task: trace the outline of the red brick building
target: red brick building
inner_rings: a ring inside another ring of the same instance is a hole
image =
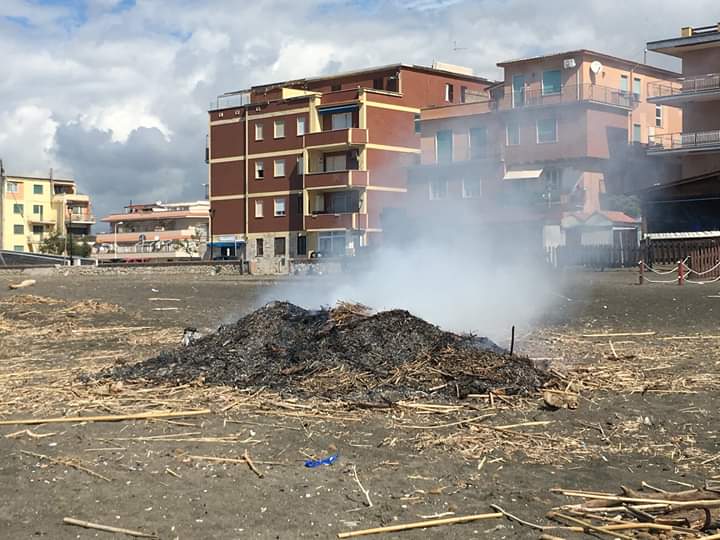
[[[493,235],[505,232],[510,239],[526,238],[534,246],[608,244],[637,241],[639,221],[612,205],[610,195],[630,193],[655,182],[666,175],[665,164],[646,158],[647,138],[677,130],[681,124],[681,111],[676,107],[647,103],[647,86],[678,76],[672,72],[589,50],[575,51],[498,63],[505,71],[504,81],[490,88],[487,101],[427,108],[421,113],[422,165],[413,169],[409,186],[409,209],[422,219],[429,215],[458,215],[493,227]]]
[[[210,108],[207,153],[211,208],[211,236],[216,254],[255,261],[261,271],[285,271],[287,258],[302,257],[318,252],[328,256],[353,254],[358,248],[378,242],[382,232],[380,217],[384,209],[404,205],[408,167],[419,162],[420,136],[417,130],[421,107],[484,99],[491,82],[460,67],[436,64],[432,68],[398,64],[348,73],[256,86],[244,91],[220,95]]]

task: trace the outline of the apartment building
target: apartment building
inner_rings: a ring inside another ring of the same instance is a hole
[[[437,64],[431,67],[398,64],[345,73],[264,85],[219,96],[209,110],[209,133],[206,157],[209,164],[212,245],[227,255],[253,260],[259,272],[287,272],[287,258],[317,255],[338,256],[354,254],[360,247],[379,242],[382,232],[381,215],[385,209],[403,205],[407,189],[407,167],[418,162],[420,151],[419,120],[421,107],[483,99],[491,82],[455,65]]]
[[[627,243],[637,242],[639,220],[613,205],[612,194],[624,194],[650,185],[667,174],[667,164],[648,160],[645,151],[649,138],[676,131],[681,124],[681,111],[675,106],[648,102],[648,85],[673,80],[677,73],[590,50],[577,50],[497,63],[504,71],[504,80],[489,89],[489,98],[485,101],[423,109],[421,118],[422,162],[412,171],[409,196],[410,208],[420,215],[442,212],[466,212],[485,224],[499,224],[512,238],[520,234],[536,246]]]
[[[204,256],[208,240],[210,202],[202,200],[190,202],[135,204],[127,206],[124,213],[111,214],[100,220],[109,225],[109,231],[97,235],[93,255],[101,261],[119,261],[123,262],[140,261],[167,261],[199,259]]]
[[[79,238],[89,235],[95,220],[91,212],[90,200],[88,195],[78,193],[75,180],[51,177],[13,176],[0,176],[0,248],[22,252],[39,252],[43,240],[55,233],[65,236],[72,235]]]

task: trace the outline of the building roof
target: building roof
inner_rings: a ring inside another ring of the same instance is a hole
[[[663,191],[668,188],[678,187],[684,185],[707,180],[716,180],[720,181],[720,169],[714,171],[691,177],[683,178],[678,180],[656,184],[637,192],[639,196],[647,195],[651,195],[658,192]]]
[[[127,213],[113,214],[103,217],[100,221],[113,223],[116,222],[139,221],[160,220],[186,218],[209,218],[209,211],[154,211],[152,212],[143,212]]]
[[[664,240],[687,239],[694,239],[713,238],[720,237],[720,231],[716,231],[704,231],[682,232],[656,233],[647,233],[643,237],[653,240]]]
[[[14,181],[19,180],[30,180],[51,181],[61,183],[76,184],[75,180],[69,179],[43,177],[25,176],[19,175],[5,174],[6,179]]]
[[[619,224],[638,225],[642,221],[638,218],[631,217],[623,212],[607,210],[598,210],[589,213],[583,212],[573,212],[568,214],[581,222],[586,222],[594,216],[598,215],[606,219],[614,224]]]
[[[514,64],[531,62],[558,57],[564,57],[573,56],[578,54],[592,56],[599,58],[622,63],[633,66],[635,70],[653,71],[662,75],[674,78],[680,76],[680,73],[630,60],[600,52],[587,49],[579,49],[569,51],[553,53],[531,57],[509,60],[497,63],[496,65],[503,68]]]
[[[689,29],[691,35],[654,41],[647,43],[647,50],[681,57],[684,52],[707,48],[720,47],[720,24],[712,26],[702,27]]]
[[[123,243],[130,242],[135,243],[139,241],[140,235],[144,235],[146,242],[180,240],[193,238],[192,232],[188,230],[172,230],[168,231],[142,231],[130,233],[119,233],[115,236],[114,232],[106,233],[101,233],[96,235],[96,243],[113,243],[117,240],[118,243]]]

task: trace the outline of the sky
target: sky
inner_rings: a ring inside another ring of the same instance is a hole
[[[46,176],[52,167],[56,177],[75,177],[82,192],[91,195],[96,217],[120,210],[129,203],[203,198],[208,175],[204,155],[208,103],[218,95],[258,84],[397,62],[429,65],[435,60],[464,65],[489,78],[501,78],[497,61],[585,47],[641,61],[645,42],[679,35],[680,26],[703,26],[720,21],[718,0],[551,0],[245,0],[1,0],[0,5],[0,154],[8,174]],[[650,52],[649,64],[663,61]]]

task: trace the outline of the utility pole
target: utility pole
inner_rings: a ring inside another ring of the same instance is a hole
[[[4,245],[4,218],[3,211],[4,213],[5,195],[5,188],[6,180],[4,167],[2,159],[0,159],[0,250],[2,250]]]

